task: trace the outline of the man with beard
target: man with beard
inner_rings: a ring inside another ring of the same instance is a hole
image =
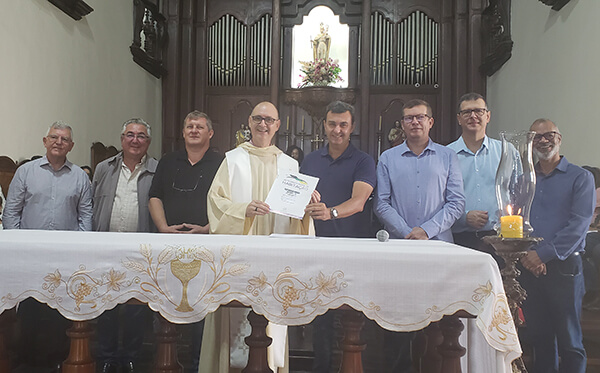
[[[585,236],[591,220],[595,204],[594,183],[592,173],[570,163],[559,153],[562,137],[556,125],[548,119],[536,119],[530,129],[536,132],[533,142],[534,153],[540,161],[536,165],[536,190],[531,209],[530,222],[534,230],[532,234],[544,239],[520,261],[525,270],[520,277],[520,282],[527,292],[527,298],[523,304],[523,310],[534,351],[533,372],[545,373],[554,372],[585,373],[586,369],[586,359],[580,322],[584,284],[581,254],[585,245]]]

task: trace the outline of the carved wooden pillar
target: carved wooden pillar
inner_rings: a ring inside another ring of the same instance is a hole
[[[90,353],[90,339],[93,333],[93,331],[88,321],[74,321],[72,327],[66,331],[70,339],[70,349],[68,358],[63,362],[62,373],[95,373],[95,362]]]
[[[270,89],[271,102],[277,107],[279,107],[279,89],[280,85],[281,47],[281,13],[280,0],[273,0],[272,5],[272,29],[271,64],[271,91]]]
[[[362,358],[362,351],[365,350],[366,346],[365,342],[361,339],[361,333],[364,323],[364,316],[361,312],[353,310],[344,310],[341,322],[344,332],[344,338],[341,345],[343,353],[340,371],[342,373],[363,373]]]
[[[273,371],[269,368],[267,360],[267,347],[272,343],[272,339],[266,335],[266,329],[268,322],[264,316],[258,315],[252,310],[248,315],[248,319],[252,328],[251,335],[245,338],[245,342],[249,347],[249,356],[247,366],[242,371],[242,373],[273,373]]]
[[[442,344],[443,336],[438,323],[431,323],[425,330],[426,342],[425,352],[421,360],[421,372],[426,373],[437,373],[441,371],[442,363],[442,357],[438,351],[438,347]]]
[[[157,346],[157,351],[154,370],[154,373],[183,373],[183,367],[179,362],[177,356],[177,341],[179,336],[176,330],[175,325],[166,320],[161,314],[158,315],[159,323],[159,329],[156,333],[155,337]]]
[[[370,84],[370,64],[371,32],[371,0],[363,0],[361,27],[361,31],[360,72],[361,70],[360,79],[361,114],[360,121],[360,148],[366,150],[369,146],[369,141],[371,129],[369,123]]]
[[[0,373],[9,373],[11,370],[11,366],[10,357],[7,348],[8,336],[16,320],[15,313],[14,309],[10,309],[0,314]]]
[[[442,373],[461,373],[460,358],[465,354],[466,349],[460,345],[459,340],[460,335],[464,327],[458,316],[444,316],[439,323],[440,329],[443,336],[443,341],[437,350],[442,357]]]

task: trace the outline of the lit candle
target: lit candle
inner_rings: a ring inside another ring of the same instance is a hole
[[[290,132],[289,131],[289,116],[287,116],[286,127],[286,131]]]
[[[382,116],[380,116],[379,119],[379,124],[378,128],[381,133],[382,125]]]
[[[501,224],[501,235],[505,238],[523,238],[523,217],[519,215],[512,215],[512,207],[508,204],[507,209],[509,216],[503,216],[500,218]]]
[[[302,118],[301,127],[301,131],[303,134],[305,127],[305,119],[303,115]]]

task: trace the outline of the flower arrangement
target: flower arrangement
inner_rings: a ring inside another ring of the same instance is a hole
[[[302,66],[300,70],[304,75],[299,76],[303,79],[297,88],[302,88],[308,86],[327,86],[334,83],[344,81],[340,76],[341,69],[337,60],[329,59],[319,59],[314,62],[313,61],[307,62],[300,62]]]

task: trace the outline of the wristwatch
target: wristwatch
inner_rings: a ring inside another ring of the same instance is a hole
[[[332,207],[331,209],[330,207],[330,213],[331,219],[337,219],[339,214],[337,210],[338,209],[336,209]]]

